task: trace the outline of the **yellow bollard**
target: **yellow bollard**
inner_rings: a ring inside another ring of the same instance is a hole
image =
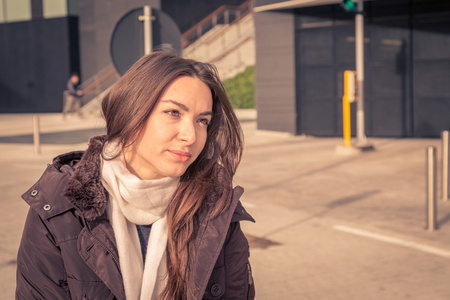
[[[351,146],[351,128],[350,109],[350,101],[349,103],[348,98],[345,94],[343,97],[343,130],[344,146]]]
[[[344,146],[351,146],[351,120],[350,107],[350,103],[356,101],[355,81],[356,77],[356,71],[344,71],[344,95],[342,99],[343,103],[343,130]]]

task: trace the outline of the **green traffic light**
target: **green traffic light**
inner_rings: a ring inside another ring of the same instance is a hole
[[[355,11],[357,6],[355,2],[351,0],[343,0],[340,5],[347,11]]]

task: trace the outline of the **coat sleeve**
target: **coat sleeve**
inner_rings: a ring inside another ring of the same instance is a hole
[[[70,79],[67,82],[67,89],[69,92],[69,94],[76,96],[77,94],[77,89],[73,83],[72,83]]]
[[[35,211],[30,208],[26,221],[18,253],[17,262],[16,287],[16,300],[27,299],[70,299],[70,296],[67,285],[67,277],[64,270],[64,266],[60,251],[56,244],[45,223]]]
[[[226,278],[225,293],[221,299],[255,299],[255,288],[253,280],[249,258],[250,255],[248,242],[240,227],[240,222],[232,222],[230,226],[224,246],[224,262]]]

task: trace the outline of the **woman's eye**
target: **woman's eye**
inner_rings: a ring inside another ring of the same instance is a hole
[[[165,112],[171,116],[178,117],[180,116],[180,112],[177,110],[169,110]]]
[[[200,119],[199,118],[198,123],[204,124],[203,125],[207,126],[211,123],[210,122],[209,120],[205,118],[206,119]]]

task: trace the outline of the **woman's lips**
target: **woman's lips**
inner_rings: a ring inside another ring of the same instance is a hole
[[[190,153],[182,151],[176,150],[169,150],[168,152],[172,154],[173,157],[177,160],[181,162],[186,162],[190,159],[191,155]]]

